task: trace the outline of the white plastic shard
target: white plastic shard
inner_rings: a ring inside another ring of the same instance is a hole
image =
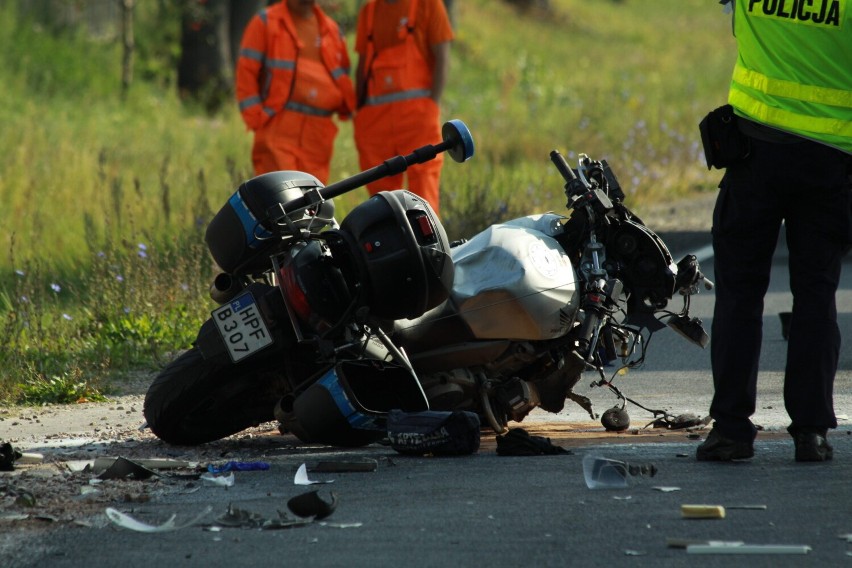
[[[201,514],[189,521],[179,525],[175,523],[176,514],[174,514],[162,524],[158,525],[151,525],[137,520],[132,517],[113,508],[107,508],[105,512],[108,518],[115,524],[129,530],[146,533],[154,533],[174,531],[194,525],[211,511],[213,507],[207,507]]]
[[[294,480],[294,484],[299,485],[307,485],[328,483],[332,483],[333,480],[322,481],[316,480],[312,480],[308,478],[306,464],[303,463],[298,469],[295,476]]]
[[[202,474],[200,477],[200,480],[205,483],[223,487],[232,487],[235,483],[235,477],[233,471],[229,475],[225,476],[219,476],[209,473]]]

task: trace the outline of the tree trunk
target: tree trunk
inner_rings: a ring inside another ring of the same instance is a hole
[[[187,0],[182,16],[181,37],[181,54],[178,66],[178,88],[182,98],[200,101],[211,113],[230,100],[233,94],[234,70],[243,31],[251,17],[267,4],[267,0]]]
[[[121,0],[122,16],[121,34],[122,38],[123,53],[122,60],[122,99],[127,97],[133,77],[133,61],[135,46],[135,42],[133,22],[133,15],[135,4],[135,0]]]

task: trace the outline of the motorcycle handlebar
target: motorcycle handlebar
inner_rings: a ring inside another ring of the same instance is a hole
[[[558,150],[552,150],[550,153],[550,157],[557,169],[567,183],[577,180],[577,176],[564,157]]]
[[[442,131],[443,141],[435,145],[427,145],[416,149],[406,156],[399,155],[389,159],[377,166],[340,181],[328,185],[318,191],[321,200],[328,200],[377,180],[404,172],[408,167],[434,159],[439,153],[447,151],[453,160],[460,163],[470,159],[474,152],[474,144],[469,129],[461,120],[451,120],[443,124]],[[285,204],[284,211],[290,213],[309,206],[318,201],[314,195],[306,194]]]
[[[562,154],[557,150],[552,150],[550,153],[551,160],[566,182],[565,187],[566,193],[569,197],[581,194],[586,191],[587,187],[585,183],[579,179]]]

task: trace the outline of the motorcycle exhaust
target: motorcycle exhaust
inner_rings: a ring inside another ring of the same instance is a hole
[[[220,305],[228,302],[232,299],[245,288],[243,282],[226,273],[220,273],[214,279],[209,292],[211,298]]]

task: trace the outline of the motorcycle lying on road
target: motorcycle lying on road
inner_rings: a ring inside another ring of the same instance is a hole
[[[610,387],[620,402],[600,418],[607,429],[626,429],[625,398],[604,371],[620,358],[618,369],[641,366],[651,334],[668,326],[703,348],[709,340],[698,319],[689,317],[689,300],[701,284],[711,287],[692,254],[675,264],[664,242],[623,204],[625,195],[607,162],[581,155],[575,171],[555,149],[549,157],[565,181],[568,216],[548,212],[494,224],[470,239],[451,243],[429,203],[407,190],[381,192],[353,208],[339,225],[334,218],[333,198],[446,152],[459,163],[473,156],[473,139],[464,123],[453,119],[442,126],[443,141],[388,160],[374,168],[325,187],[311,174],[282,170],[246,180],[210,222],[205,236],[208,247],[221,272],[212,283],[211,296],[219,305],[202,326],[192,347],[163,369],[145,394],[144,415],[157,437],[176,445],[193,445],[215,440],[273,419],[304,442],[341,446],[361,446],[386,437],[389,411],[462,410],[474,412],[499,435],[538,407],[556,414],[572,399],[595,417],[589,398],[572,391],[585,371],[598,375],[593,385]],[[676,294],[684,299],[680,312],[665,309]]]

